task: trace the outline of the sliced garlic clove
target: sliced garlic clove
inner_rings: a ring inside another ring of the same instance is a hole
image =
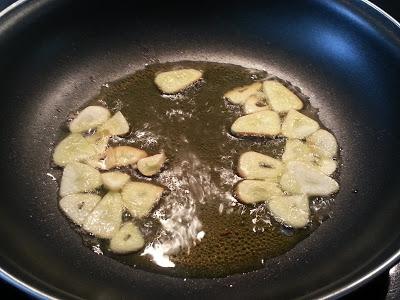
[[[300,183],[298,182],[293,174],[288,172],[286,172],[281,175],[280,182],[279,182],[281,187],[285,192],[296,195],[297,194],[302,194],[302,191]]]
[[[202,72],[194,69],[179,69],[181,70],[176,70],[164,72],[157,74],[154,81],[157,86],[163,93],[170,94],[174,94],[183,90],[195,82],[201,79],[202,75]]]
[[[321,129],[320,129],[315,132],[309,136],[307,137],[306,142],[311,146],[315,147],[321,155],[330,158],[334,157],[336,154],[338,149],[338,145],[335,137],[329,132],[325,130]]]
[[[113,192],[109,192],[103,197],[93,210],[88,216],[84,222],[83,229],[91,233],[97,237],[101,238],[108,239],[112,238],[119,228],[122,222],[122,212],[123,208],[120,193]]]
[[[287,171],[283,174],[281,178],[280,183],[283,189],[288,192],[295,194],[306,194],[310,196],[327,196],[332,194],[338,191],[339,187],[338,183],[333,179],[321,172],[318,168],[313,166],[308,163],[297,161],[292,161],[287,164]]]
[[[106,163],[105,165],[104,155],[96,155],[84,160],[84,163],[94,168],[101,170],[107,170]]]
[[[288,138],[299,139],[303,139],[317,131],[319,128],[319,124],[314,120],[302,114],[295,110],[290,110],[284,120],[282,124],[282,134]]]
[[[252,95],[248,97],[245,101],[243,105],[243,109],[246,115],[247,114],[251,114],[259,111],[268,110],[269,108],[268,103],[267,105],[264,93],[259,92],[257,93]]]
[[[318,159],[317,162],[316,162],[320,171],[329,176],[330,175],[334,173],[337,168],[337,162],[330,158],[321,158],[323,159]]]
[[[88,106],[79,113],[71,122],[69,128],[72,133],[77,133],[84,132],[97,127],[104,123],[110,118],[110,114],[109,110],[103,107],[99,106]]]
[[[129,124],[128,122],[121,112],[117,112],[101,126],[100,126],[98,131],[106,132],[112,136],[113,135],[124,135],[128,133],[129,131]]]
[[[145,243],[143,236],[138,227],[131,222],[127,222],[121,226],[121,227],[110,240],[110,250],[115,253],[124,254],[137,251],[144,247]]]
[[[84,160],[96,154],[96,150],[94,146],[89,143],[86,139],[79,134],[75,133],[72,133],[61,141],[55,148],[53,155],[53,160],[56,164],[60,166],[64,166],[71,162]]]
[[[86,139],[89,143],[90,144],[94,146],[98,155],[100,155],[104,154],[104,153],[107,148],[110,137],[110,135],[108,131],[98,131],[92,135],[86,137]]]
[[[243,180],[237,184],[235,191],[237,198],[242,202],[247,204],[251,204],[259,202],[265,202],[270,200],[272,196],[278,196],[283,194],[282,190],[279,187],[277,183],[271,181],[265,180]]]
[[[75,162],[67,165],[64,169],[61,181],[60,188],[60,196],[63,197],[72,194],[83,192],[89,192],[94,190],[102,185],[102,182],[100,172],[92,167],[81,163]]]
[[[309,164],[320,169],[323,173],[327,175],[331,175],[335,171],[337,167],[337,163],[332,158],[328,158],[320,154],[323,153],[313,146],[310,146],[302,141],[297,139],[290,139],[286,141],[285,150],[282,156],[282,161],[286,163],[290,161],[301,161]]]
[[[262,111],[240,117],[232,124],[231,129],[232,133],[237,136],[265,136],[272,137],[277,135],[280,133],[281,123],[279,116],[276,112],[267,110],[266,111]]]
[[[256,82],[249,85],[238,87],[225,93],[224,96],[228,101],[234,104],[244,104],[247,99],[252,95],[257,93],[261,91],[262,87],[262,83],[260,82]]]
[[[59,203],[61,209],[74,223],[78,225],[82,225],[86,218],[94,208],[101,199],[100,195],[93,194],[77,193],[79,194],[74,194],[66,196],[61,199]]]
[[[304,227],[308,224],[310,215],[309,202],[307,196],[303,195],[296,195],[292,196],[278,196],[272,197],[268,204],[269,209],[272,215],[279,221],[291,227],[296,228],[300,228]]]
[[[106,151],[105,158],[105,163],[106,169],[110,169],[115,167],[126,166],[137,163],[141,159],[147,156],[146,152],[140,149],[134,147],[128,146],[118,146],[110,148]]]
[[[117,191],[121,189],[130,179],[130,175],[121,172],[115,171],[114,172],[110,172],[102,173],[101,176],[104,187],[111,191]]]
[[[130,182],[123,187],[122,192],[123,203],[130,213],[136,217],[141,218],[147,216],[159,200],[164,190],[162,187],[148,183],[140,182]]]
[[[160,172],[160,171],[166,160],[166,157],[164,153],[159,153],[161,154],[158,154],[140,159],[137,163],[137,167],[140,173],[146,176],[152,176]]]
[[[263,90],[266,96],[268,103],[273,110],[279,113],[285,113],[291,110],[299,110],[303,108],[303,102],[291,91],[279,82],[277,81],[267,80],[269,81],[264,81],[263,86]]]
[[[315,154],[314,154],[310,148],[310,147],[300,140],[296,139],[288,139],[286,142],[284,152],[282,156],[282,161],[284,162],[295,161],[314,162],[316,158]]]
[[[253,151],[249,151],[242,154],[239,159],[238,166],[238,174],[242,177],[248,179],[269,179],[273,180],[280,176],[282,172],[283,168],[282,162],[269,156],[259,153]]]

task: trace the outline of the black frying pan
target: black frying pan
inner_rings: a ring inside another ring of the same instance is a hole
[[[18,1],[18,5],[0,17],[0,130],[1,147],[0,262],[2,276],[18,285],[30,289],[33,294],[69,299],[88,298],[92,299],[195,298],[283,298],[337,297],[357,287],[394,263],[400,255],[399,217],[400,213],[399,167],[400,107],[400,26],[363,1],[291,1],[191,2],[177,2],[115,1],[92,1],[36,0],[32,1]],[[144,67],[146,63],[179,60],[202,60],[232,63],[267,70],[301,87],[314,106],[319,108],[322,122],[334,131],[343,149],[343,165],[341,173],[341,188],[334,210],[334,217],[288,253],[268,262],[263,270],[217,279],[188,279],[174,278],[130,268],[106,257],[98,256],[82,245],[81,238],[68,226],[68,222],[57,208],[57,185],[47,175],[53,142],[59,138],[61,125],[69,114],[98,92],[100,85]]]

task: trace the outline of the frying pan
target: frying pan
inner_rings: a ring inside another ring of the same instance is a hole
[[[92,1],[36,0],[19,2],[1,14],[0,23],[0,138],[1,142],[0,261],[2,277],[36,296],[70,299],[225,298],[277,299],[338,297],[361,285],[397,261],[400,254],[399,216],[400,212],[399,170],[400,104],[400,25],[365,1],[242,1],[238,2],[136,1]],[[69,113],[77,109],[98,92],[101,85],[142,68],[148,63],[180,60],[197,60],[230,63],[266,70],[300,87],[320,113],[321,121],[334,132],[342,149],[341,188],[333,210],[333,218],[323,223],[318,230],[286,254],[268,261],[262,270],[215,279],[182,279],[135,269],[94,253],[82,245],[80,236],[71,230],[57,206],[57,185],[48,175],[53,144],[61,138],[61,128]]]

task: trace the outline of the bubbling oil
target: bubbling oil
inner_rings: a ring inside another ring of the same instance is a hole
[[[333,199],[320,197],[311,200],[312,220],[307,228],[293,230],[274,221],[264,204],[248,205],[241,204],[232,195],[234,186],[241,180],[235,172],[239,154],[248,151],[257,151],[277,158],[281,157],[286,139],[250,138],[241,139],[231,135],[229,129],[234,120],[243,114],[240,107],[233,105],[222,99],[223,94],[232,88],[274,76],[264,71],[251,70],[234,65],[216,63],[184,61],[177,63],[153,64],[122,79],[103,85],[100,93],[87,105],[105,105],[114,112],[120,110],[129,121],[132,130],[128,136],[114,138],[110,144],[136,146],[153,155],[164,150],[169,160],[162,173],[150,179],[142,176],[135,170],[124,170],[131,174],[133,180],[148,181],[165,186],[169,190],[148,218],[133,221],[141,227],[147,246],[137,253],[118,255],[108,252],[108,242],[83,234],[85,244],[91,247],[96,253],[105,254],[125,264],[146,270],[182,277],[219,277],[261,269],[265,261],[288,251],[314,231],[323,220],[330,216]],[[177,95],[162,95],[154,83],[155,73],[185,67],[202,70],[204,75],[201,81]],[[301,111],[319,122],[317,112],[301,92],[287,82],[281,81],[304,101],[305,108]],[[123,221],[132,219],[128,212],[124,212]]]

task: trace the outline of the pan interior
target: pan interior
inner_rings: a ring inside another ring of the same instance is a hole
[[[400,245],[398,228],[399,139],[400,127],[396,117],[399,111],[400,46],[398,39],[399,29],[361,2],[345,1],[266,1],[201,4],[194,10],[182,3],[172,1],[155,8],[154,3],[115,1],[111,5],[106,1],[41,1],[26,2],[1,21],[0,28],[1,109],[0,113],[2,166],[0,173],[2,196],[0,215],[2,242],[0,249],[1,267],[32,285],[60,298],[102,298],[106,299],[164,297],[245,297],[282,299],[325,295],[367,274],[396,252]],[[303,93],[310,96],[310,103],[318,109],[321,122],[332,130],[343,149],[340,192],[336,200],[332,219],[322,224],[317,231],[284,255],[270,261],[259,271],[217,279],[181,279],[130,268],[104,256],[97,256],[81,245],[81,238],[68,228],[68,222],[59,212],[56,199],[57,185],[49,175],[52,146],[63,136],[60,129],[68,114],[99,93],[98,86],[144,68],[145,64],[182,60],[223,62],[268,71],[302,88]]]

